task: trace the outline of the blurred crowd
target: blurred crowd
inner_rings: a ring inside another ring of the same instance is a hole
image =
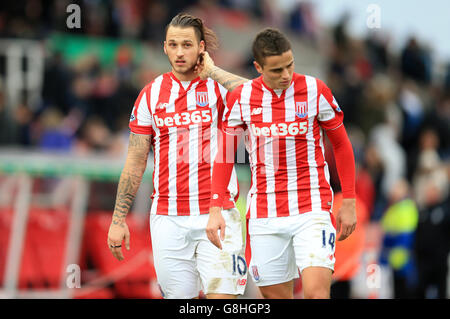
[[[401,298],[416,297],[447,297],[448,258],[450,249],[450,204],[449,200],[450,150],[450,67],[438,78],[434,71],[436,64],[428,49],[412,36],[400,52],[390,52],[390,42],[395,40],[375,31],[363,39],[352,38],[347,31],[348,17],[344,16],[337,24],[326,29],[320,29],[311,4],[307,1],[295,1],[288,5],[286,1],[246,0],[199,1],[173,0],[116,0],[112,1],[94,0],[77,1],[35,0],[17,0],[12,3],[2,3],[0,11],[0,38],[40,40],[44,44],[53,32],[66,32],[67,5],[71,3],[79,4],[82,12],[82,28],[69,31],[89,37],[132,38],[159,48],[164,36],[164,27],[177,12],[194,7],[243,11],[247,17],[269,25],[289,30],[314,43],[322,30],[329,32],[331,41],[325,54],[327,63],[325,81],[332,90],[345,115],[345,123],[354,148],[357,165],[357,192],[369,215],[367,222],[377,223],[383,230],[382,248],[379,261],[392,269],[394,275],[395,297]],[[5,84],[0,81],[0,146],[22,146],[48,150],[70,151],[79,153],[100,152],[123,157],[128,137],[128,120],[131,107],[140,90],[157,72],[144,72],[142,66],[136,62],[129,48],[122,47],[116,53],[113,65],[105,68],[95,56],[86,55],[75,63],[69,63],[60,51],[48,52],[45,63],[41,100],[36,107],[20,103],[10,108],[6,107]],[[333,188],[339,191],[339,182],[331,152],[327,152]],[[248,66],[243,64],[240,69],[247,75]],[[4,68],[4,62],[0,61],[0,73]]]
[[[354,149],[357,165],[357,194],[367,208],[372,222],[379,223],[383,234],[379,262],[392,270],[394,286],[393,298],[447,298],[448,259],[450,248],[450,210],[449,193],[450,159],[450,90],[449,71],[442,79],[434,76],[431,53],[412,36],[401,51],[393,53],[389,50],[389,39],[376,31],[370,34],[364,40],[348,37],[347,26],[348,19],[344,16],[332,30],[333,44],[328,55],[328,67],[326,83],[330,86],[345,115],[345,121]],[[332,178],[334,189],[339,189],[338,177],[334,169]]]

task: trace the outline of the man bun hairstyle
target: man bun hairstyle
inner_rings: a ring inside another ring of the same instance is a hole
[[[264,66],[264,59],[269,56],[280,55],[292,49],[289,41],[284,34],[277,29],[273,28],[266,28],[257,34],[253,42],[252,49],[253,55],[255,60],[260,66]]]
[[[167,36],[167,31],[170,26],[184,28],[193,27],[196,35],[199,42],[203,40],[205,43],[205,50],[210,51],[216,50],[218,47],[218,39],[215,33],[210,29],[205,26],[202,19],[198,18],[186,13],[180,13],[176,15],[166,27],[165,32]]]

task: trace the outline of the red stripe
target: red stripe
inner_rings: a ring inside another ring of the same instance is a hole
[[[214,143],[211,140],[211,124],[207,125],[201,126],[198,132],[198,159],[199,163],[198,168],[198,180],[199,200],[199,204],[200,214],[204,214],[209,212],[209,199],[211,191],[211,162],[210,155],[211,143]],[[195,88],[203,92],[208,90],[207,85],[207,81],[203,81]],[[217,106],[220,102],[220,94],[217,98]],[[209,101],[213,100],[213,96],[208,96]],[[205,106],[204,109],[210,108],[211,104],[209,106]],[[217,97],[217,92],[215,92],[215,93]]]
[[[168,171],[169,161],[168,155],[169,153],[169,139],[168,130],[166,127],[162,127],[158,130],[160,130],[159,154],[160,159],[159,168],[159,176],[155,176],[158,180],[158,187],[159,197],[157,205],[157,214],[167,215],[169,206],[168,204],[169,184],[169,169]],[[158,105],[161,103],[167,103],[169,102],[172,86],[172,80],[167,72],[163,77],[157,103],[155,104]]]
[[[297,181],[298,197],[298,202],[299,212],[306,212],[311,210],[310,182],[310,178],[307,147],[306,134],[304,135],[298,135],[295,140],[296,144]],[[307,100],[307,89],[306,80],[305,76],[299,76],[295,82],[295,101],[303,101]],[[308,109],[316,106],[307,104]]]
[[[181,127],[177,129],[176,161],[176,185],[177,207],[177,215],[188,215],[189,211],[189,160],[189,146],[190,132],[187,128]],[[180,94],[175,100],[175,113],[187,112],[187,95],[180,85]]]
[[[286,138],[280,138],[274,137],[272,144],[272,150],[274,157],[274,173],[275,193],[276,211],[277,217],[289,216],[289,205],[286,205],[286,202],[281,199],[286,196],[288,177],[287,170],[286,147]],[[272,93],[272,123],[282,122],[286,122],[285,90],[280,97],[277,96]]]
[[[245,252],[245,259],[248,266],[250,265],[251,259],[251,247],[250,243],[249,226],[249,220],[250,219],[246,218],[246,233]]]

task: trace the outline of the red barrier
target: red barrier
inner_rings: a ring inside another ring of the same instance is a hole
[[[94,267],[98,269],[101,276],[108,276],[114,283],[114,288],[117,298],[161,298],[160,294],[153,289],[154,284],[156,280],[156,276],[153,264],[148,218],[144,221],[131,215],[127,217],[127,222],[131,235],[131,250],[127,251],[124,244],[122,250],[125,259],[119,262],[111,253],[107,245],[107,236],[111,220],[112,212],[92,212],[87,216],[85,229],[84,246],[85,257],[90,259]]]
[[[19,289],[36,288],[42,289],[51,288],[59,288],[61,283],[65,253],[69,213],[67,209],[33,207],[30,209],[26,232],[19,276]]]

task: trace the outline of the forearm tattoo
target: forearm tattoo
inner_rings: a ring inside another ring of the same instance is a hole
[[[119,180],[117,193],[112,223],[118,225],[122,225],[131,207],[140,184],[146,167],[148,154],[150,149],[150,136],[142,135],[130,134],[127,159]]]
[[[235,89],[238,86],[250,80],[241,77],[228,72],[216,66],[214,66],[211,71],[210,73],[210,77],[214,80],[219,83],[228,90],[231,91]]]

